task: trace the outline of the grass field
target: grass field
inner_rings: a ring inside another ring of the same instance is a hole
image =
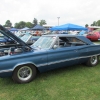
[[[30,83],[26,84],[16,84],[9,78],[0,78],[0,100],[100,100],[100,64],[95,67],[87,67],[83,65],[81,65],[73,66],[61,69],[50,71],[45,73],[39,74],[35,80]]]
[[[38,74],[37,78],[33,81],[27,84],[17,84],[12,81],[11,78],[0,78],[0,100],[100,100],[100,62],[97,66],[93,67],[88,67],[84,65],[78,65],[55,70],[44,73]]]

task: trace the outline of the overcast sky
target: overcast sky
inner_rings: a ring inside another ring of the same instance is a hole
[[[7,20],[10,20],[13,25],[17,22],[23,21],[28,22],[32,22],[35,17],[38,21],[38,22],[43,19],[44,20],[46,20],[47,24],[47,25],[51,25],[55,26],[58,25],[58,18],[56,17],[60,17],[59,20],[59,25],[65,24],[67,23],[71,23],[83,26],[85,26],[85,24],[89,24],[89,25],[93,23],[93,21],[95,21],[100,20],[100,0],[0,0],[0,24],[4,25]]]

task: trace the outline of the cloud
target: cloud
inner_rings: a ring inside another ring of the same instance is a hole
[[[14,25],[17,22],[21,21],[25,21],[28,22],[28,21],[32,22],[35,17],[38,21],[38,22],[42,19],[46,20],[47,24],[50,25],[58,25],[58,18],[56,17],[60,17],[59,20],[59,24],[62,25],[60,24],[72,23],[84,26],[85,24],[89,24],[89,25],[93,23],[93,21],[95,21],[99,20],[100,16],[99,12],[100,6],[99,7],[100,1],[98,0],[90,0],[92,1],[84,0],[2,0],[0,3],[1,7],[0,5],[1,12],[0,10],[0,23],[4,25],[6,21],[6,20],[10,20]]]

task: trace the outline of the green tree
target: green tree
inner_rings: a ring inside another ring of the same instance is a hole
[[[11,24],[10,20],[7,20],[5,23],[4,27],[12,27],[12,22]]]
[[[26,22],[26,27],[31,28],[33,28],[33,24],[30,22]]]
[[[14,26],[16,28],[20,28],[19,25],[19,23],[15,23]]]
[[[19,28],[20,29],[25,27],[26,26],[26,22],[22,21],[18,22],[20,23],[15,23],[14,27],[17,28]]]
[[[97,26],[97,22],[95,21],[90,25],[93,26]]]
[[[35,18],[34,17],[33,23],[33,27],[37,25],[38,24],[38,20]]]
[[[86,24],[85,27],[88,27],[90,25]]]
[[[39,24],[42,26],[47,24],[45,20],[40,20]]]
[[[99,19],[96,23],[96,26],[100,26],[100,21]]]
[[[20,28],[24,28],[26,26],[26,22],[22,21],[19,22]]]

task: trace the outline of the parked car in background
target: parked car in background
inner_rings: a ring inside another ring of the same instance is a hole
[[[98,32],[91,32],[93,33],[89,33],[85,36],[92,41],[98,41],[100,38],[100,33]]]
[[[88,32],[83,30],[81,31],[76,35],[80,35],[87,36]]]
[[[12,46],[9,46],[9,48],[1,48],[0,51],[0,77],[12,77],[13,80],[18,83],[26,83],[31,81],[36,78],[37,72],[43,72],[48,71],[54,69],[61,68],[77,64],[84,63],[87,65],[92,67],[93,66],[97,65],[99,61],[100,49],[100,45],[94,44],[88,39],[87,38],[83,36],[73,35],[61,34],[45,35],[40,37],[34,44],[30,46],[26,44],[26,43],[16,36],[2,26],[0,24],[0,32],[10,38],[16,41],[16,44]],[[6,49],[6,54],[5,52]],[[7,52],[8,50],[8,54]]]
[[[16,36],[20,38],[26,34],[23,32],[18,31],[18,32],[15,33]]]
[[[98,41],[98,36],[95,34],[88,34],[86,37],[92,41]]]
[[[5,36],[0,33],[0,45],[13,44],[15,42],[13,40]]]
[[[26,43],[30,45],[37,41],[40,36],[33,36],[32,34],[28,33],[19,38],[21,39]]]

